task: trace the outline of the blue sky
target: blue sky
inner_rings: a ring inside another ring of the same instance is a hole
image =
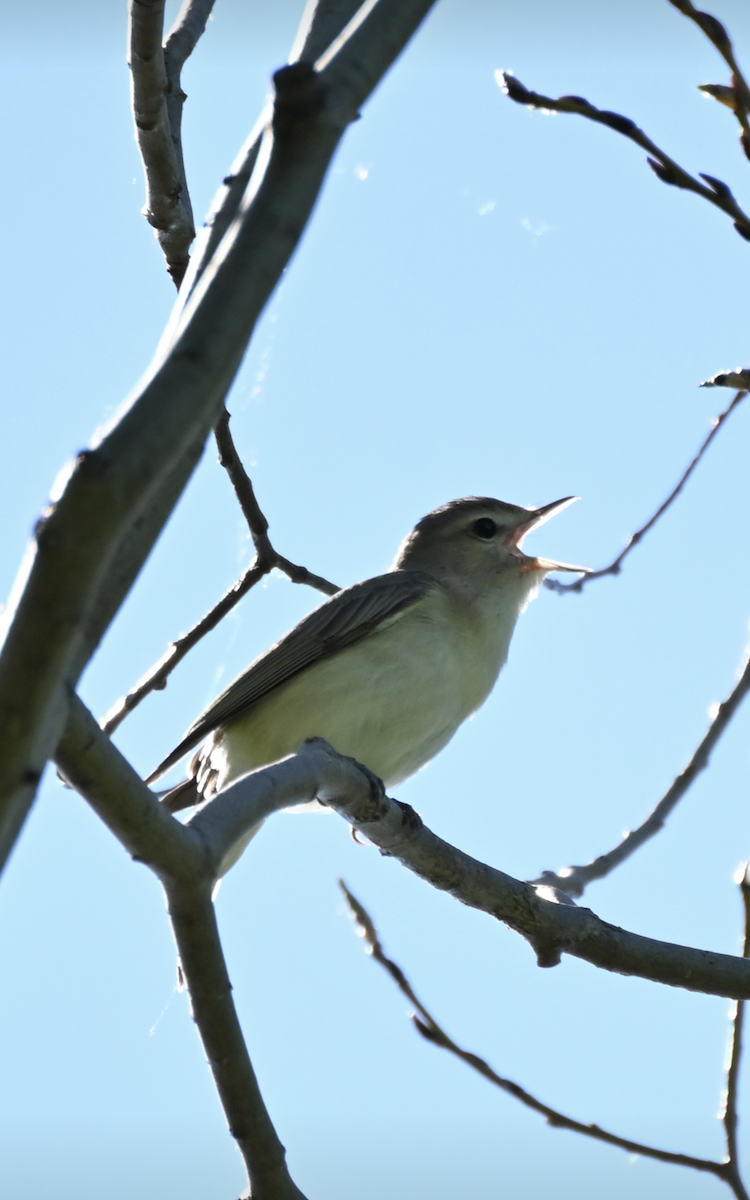
[[[441,2],[344,139],[305,239],[262,319],[230,399],[234,431],[281,552],[344,585],[387,569],[401,538],[424,512],[458,495],[488,494],[523,505],[575,494],[583,498],[527,543],[541,554],[600,567],[610,560],[668,492],[731,393],[697,389],[710,374],[747,363],[745,244],[718,210],[655,179],[637,146],[579,118],[532,113],[506,100],[493,79],[499,66],[545,94],[575,93],[631,117],[684,167],[726,179],[742,205],[746,169],[731,113],[700,96],[697,83],[727,81],[716,50],[664,0],[503,4]],[[453,1036],[565,1113],[671,1149],[720,1158],[719,1099],[728,1003],[605,974],[574,960],[541,972],[521,939],[355,844],[333,817],[278,816],[224,882],[218,904],[235,994],[262,1086],[300,1187],[313,1197],[538,1197],[545,1189],[567,1198],[717,1196],[720,1184],[555,1131],[415,1036],[405,1003],[361,950],[335,887],[340,874],[372,912],[387,946]],[[491,700],[429,767],[397,790],[440,835],[521,879],[602,853],[645,816],[689,757],[708,724],[710,706],[730,692],[748,640],[747,463],[750,409],[739,408],[678,502],[619,576],[562,599],[544,591],[518,624],[509,663]],[[0,1191],[28,1200],[52,1185],[61,1200],[139,1195],[185,1200],[238,1194],[243,1180],[183,997],[175,992],[173,947],[158,886],[51,772],[0,886],[0,943],[7,981],[0,1007],[7,1038],[0,1098],[9,1139],[0,1168]],[[128,107],[124,5],[16,6],[7,12],[3,64],[6,252],[2,328],[7,430],[0,449],[2,595],[8,593],[31,529],[57,472],[111,414],[148,365],[174,297],[142,207],[143,186]],[[736,953],[742,916],[732,872],[748,852],[748,711],[743,711],[662,835],[583,901],[610,922],[657,938]],[[251,558],[251,544],[211,448],[81,686],[84,699],[99,716],[220,596]],[[196,217],[207,209],[291,44],[302,4],[222,1],[186,73],[185,148]],[[316,594],[270,577],[118,732],[117,743],[145,775],[173,745],[201,709],[244,666],[319,601]],[[715,8],[750,65],[750,16],[739,0]]]

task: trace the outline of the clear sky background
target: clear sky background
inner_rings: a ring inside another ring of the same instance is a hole
[[[603,567],[669,491],[731,393],[697,389],[701,379],[747,362],[747,245],[719,210],[657,181],[631,142],[579,118],[530,112],[504,98],[492,76],[500,66],[547,95],[574,93],[631,117],[685,168],[724,178],[748,208],[747,168],[733,115],[695,90],[699,82],[729,82],[716,50],[664,0],[442,0],[345,138],[304,241],[264,315],[230,398],[234,432],[280,551],[343,585],[386,570],[401,539],[423,513],[454,497],[479,493],[530,506],[575,493],[583,498],[528,542],[540,554]],[[362,952],[335,885],[340,874],[372,912],[387,947],[455,1038],[566,1114],[678,1152],[722,1157],[719,1109],[728,1002],[606,974],[573,959],[544,972],[519,936],[441,895],[353,839],[335,817],[282,815],[269,823],[222,887],[218,907],[237,1002],[262,1087],[299,1185],[312,1200],[495,1198],[719,1197],[718,1182],[557,1132],[413,1033],[406,1003]],[[645,817],[703,737],[711,705],[730,693],[749,638],[748,453],[750,406],[733,415],[677,504],[615,578],[563,599],[544,591],[521,620],[497,691],[447,749],[399,792],[443,838],[521,879],[599,854]],[[51,771],[0,886],[2,1194],[20,1199],[235,1199],[244,1179],[182,994],[159,886]],[[4,272],[2,347],[5,434],[0,445],[0,592],[6,594],[55,474],[112,413],[146,368],[174,298],[153,234],[139,213],[145,194],[129,116],[125,4],[4,4],[2,60]],[[583,900],[609,922],[657,938],[736,954],[742,921],[734,870],[749,853],[747,708],[660,837]],[[223,593],[250,560],[252,545],[212,448],[82,683],[83,698],[99,716]],[[197,220],[210,203],[292,42],[303,3],[222,0],[186,74],[186,160]],[[251,595],[117,734],[117,743],[144,774],[174,745],[195,716],[243,667],[320,600],[276,575]],[[750,11],[740,0],[714,7],[750,67]],[[741,1088],[745,1134],[750,1093]]]

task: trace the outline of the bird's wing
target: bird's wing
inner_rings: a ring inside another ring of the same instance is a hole
[[[145,781],[149,784],[156,780],[215,728],[248,709],[275,689],[318,661],[331,656],[376,631],[384,622],[401,614],[424,597],[435,586],[436,580],[426,572],[408,570],[391,572],[357,584],[338,593],[307,616],[282,639],[256,660],[207,708],[190,728],[182,741]]]

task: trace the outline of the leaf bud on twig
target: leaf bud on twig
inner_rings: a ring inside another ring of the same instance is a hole
[[[699,173],[700,177],[706,181],[716,195],[724,199],[734,200],[734,198],[730,188],[722,181],[710,175],[703,173]]]
[[[680,187],[683,186],[679,181],[677,177],[672,170],[650,157],[647,157],[648,164],[660,180],[667,184]]]
[[[511,100],[520,103],[528,103],[529,92],[520,81],[509,72],[499,70],[495,73],[498,84]]]

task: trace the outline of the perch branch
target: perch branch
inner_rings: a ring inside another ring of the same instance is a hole
[[[57,758],[64,775],[88,800],[136,858],[147,863],[166,882],[210,887],[238,842],[272,812],[315,799],[337,811],[370,842],[440,890],[510,926],[530,942],[541,966],[555,966],[565,952],[598,967],[689,990],[741,999],[750,998],[750,960],[649,939],[603,922],[590,910],[544,898],[550,889],[540,890],[476,860],[432,834],[410,807],[386,796],[380,781],[365,767],[333,750],[322,738],[309,739],[297,754],[240,778],[196,811],[184,828],[164,810],[157,819],[158,802],[76,696],[70,703],[69,723]]]

